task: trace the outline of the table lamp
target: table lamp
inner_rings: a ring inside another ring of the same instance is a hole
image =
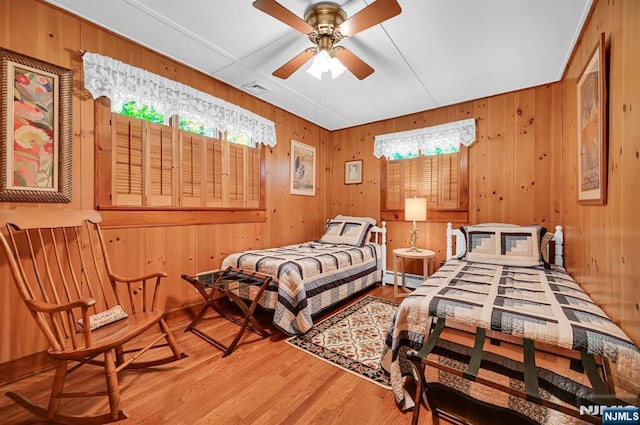
[[[413,221],[413,225],[411,231],[411,248],[407,251],[414,252],[422,252],[416,246],[418,229],[415,221],[426,221],[427,217],[427,198],[405,198],[405,221]]]

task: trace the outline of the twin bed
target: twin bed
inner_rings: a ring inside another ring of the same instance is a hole
[[[568,415],[593,422],[594,407],[615,403],[638,405],[640,390],[640,351],[591,299],[562,267],[562,229],[558,226],[555,233],[549,234],[540,226],[516,226],[500,224],[464,226],[459,230],[454,230],[448,225],[447,262],[401,303],[391,324],[385,343],[381,365],[390,375],[392,388],[399,406],[404,409],[412,408],[415,402],[407,388],[421,372],[427,371],[427,381],[444,383],[474,397],[524,413],[542,423],[566,423]],[[503,336],[508,341],[517,341],[537,350],[541,347],[550,348],[554,355],[568,353],[568,366],[560,373],[535,365],[535,357],[528,359],[534,378],[527,378],[527,351],[524,363],[482,351],[489,345],[489,334]],[[443,327],[462,329],[476,334],[480,354],[474,355],[475,349],[439,338]],[[548,261],[550,241],[555,247],[554,265]],[[501,395],[486,390],[484,382],[503,391]],[[478,378],[479,365],[488,370],[484,378]],[[613,398],[610,394],[614,383],[618,391]],[[454,236],[457,251],[452,250]],[[615,398],[623,394],[625,401]],[[540,409],[540,405],[554,409]]]
[[[304,333],[312,327],[314,317],[354,295],[382,281],[386,268],[386,228],[384,223],[378,228],[374,219],[365,217],[338,216],[329,220],[324,234],[320,240],[299,244],[261,250],[246,251],[232,254],[223,260],[221,270],[230,267],[259,272],[273,277],[273,281],[260,298],[259,305],[265,309],[274,311],[273,324],[285,333],[291,335]],[[238,294],[243,298],[252,299],[252,294]]]

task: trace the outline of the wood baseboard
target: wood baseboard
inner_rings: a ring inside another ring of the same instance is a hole
[[[54,368],[56,364],[47,354],[45,351],[36,353],[0,364],[0,385],[4,385],[35,374],[45,370]]]
[[[200,309],[202,305],[201,303],[198,304],[184,307],[180,309],[165,313],[165,320],[170,327],[175,327],[179,326],[183,322],[189,322],[194,319]]]

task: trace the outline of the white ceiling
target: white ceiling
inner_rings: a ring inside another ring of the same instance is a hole
[[[238,88],[255,83],[270,90],[260,98],[330,130],[335,130],[560,80],[593,0],[400,0],[401,14],[340,42],[376,70],[372,75],[361,81],[348,72],[336,79],[317,80],[305,72],[310,62],[284,81],[270,74],[297,54],[312,45],[306,36],[252,6],[251,0],[46,0],[51,3]],[[306,9],[318,0],[278,0],[282,5],[302,17]],[[338,2],[350,17],[373,0],[339,0]]]

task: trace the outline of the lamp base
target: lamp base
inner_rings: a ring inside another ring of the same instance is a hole
[[[418,228],[415,220],[414,219],[412,228],[410,232],[411,235],[410,242],[411,245],[407,252],[421,252],[421,250],[416,247],[417,243],[417,238]]]

